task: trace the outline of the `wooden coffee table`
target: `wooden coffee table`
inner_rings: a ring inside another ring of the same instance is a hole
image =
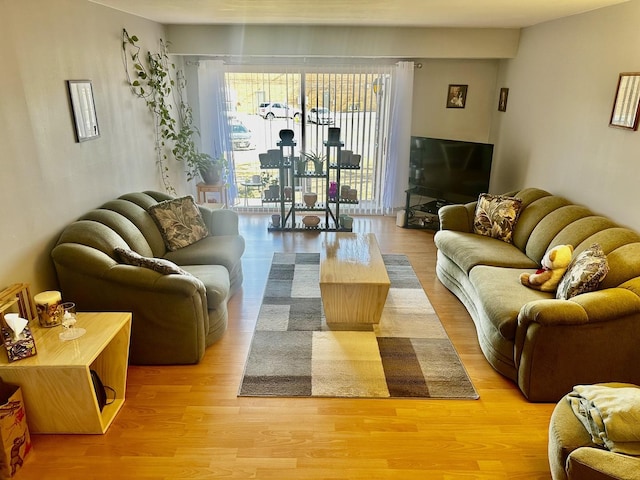
[[[320,267],[320,288],[327,324],[374,324],[379,322],[390,286],[390,281],[374,234],[338,233],[326,233],[321,252]]]

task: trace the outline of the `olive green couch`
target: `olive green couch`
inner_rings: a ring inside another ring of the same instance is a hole
[[[219,339],[226,330],[228,317],[227,301],[241,286],[243,278],[241,258],[245,248],[245,241],[238,231],[238,214],[230,210],[198,207],[209,234],[195,243],[174,251],[168,251],[159,227],[148,212],[149,208],[162,201],[175,198],[162,193],[149,191],[126,194],[90,211],[65,228],[51,253],[64,300],[76,302],[78,311],[121,311],[132,312],[130,362],[134,364],[192,364],[200,361],[207,347]],[[152,269],[125,263],[115,252],[116,247],[136,252],[147,259],[163,258],[176,264],[189,274],[164,274]]]
[[[572,390],[574,385],[608,382],[640,383],[640,235],[635,232],[566,199],[535,188],[506,193],[522,200],[522,209],[513,233],[513,244],[474,233],[473,226],[476,202],[463,205],[449,205],[439,209],[440,229],[433,238],[438,249],[436,270],[439,280],[461,300],[474,321],[481,350],[494,369],[517,384],[528,400],[538,402],[555,402]],[[596,291],[580,294],[568,300],[556,300],[554,293],[541,292],[521,285],[519,279],[521,272],[531,272],[538,268],[545,252],[556,245],[569,244],[574,246],[574,257],[594,243],[599,243],[606,254],[610,270]]]
[[[632,456],[608,450],[593,442],[591,435],[578,418],[571,407],[566,395],[557,403],[550,420],[549,431],[548,454],[552,480],[640,480],[640,457]],[[608,383],[604,386],[609,386],[614,388],[628,386],[624,384]]]

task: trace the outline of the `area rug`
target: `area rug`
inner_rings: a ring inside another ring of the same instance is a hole
[[[403,255],[382,255],[391,283],[380,324],[331,328],[325,322],[319,286],[319,253],[274,253],[272,264],[238,396],[380,398],[436,398],[477,399],[478,395],[446,333],[418,280],[408,259]]]

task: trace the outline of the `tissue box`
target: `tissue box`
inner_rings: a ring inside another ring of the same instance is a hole
[[[28,428],[21,388],[15,385],[4,383],[0,378],[0,440],[1,444],[0,457],[0,478],[8,478],[13,476],[19,468],[23,466],[24,461],[31,448],[31,441]]]
[[[32,333],[28,326],[25,327],[18,340],[15,339],[12,330],[5,325],[2,325],[1,330],[2,340],[7,351],[8,359],[11,362],[36,355],[36,348]]]

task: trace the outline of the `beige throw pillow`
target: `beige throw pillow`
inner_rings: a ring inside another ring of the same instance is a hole
[[[522,202],[518,198],[499,195],[493,195],[484,193],[480,195],[477,203],[474,220],[474,233],[502,240],[508,243],[512,243],[513,231],[517,222],[521,210]]]
[[[168,250],[173,251],[186,247],[208,236],[208,231],[200,212],[192,196],[186,196],[164,201],[150,207],[148,211],[158,226]]]

